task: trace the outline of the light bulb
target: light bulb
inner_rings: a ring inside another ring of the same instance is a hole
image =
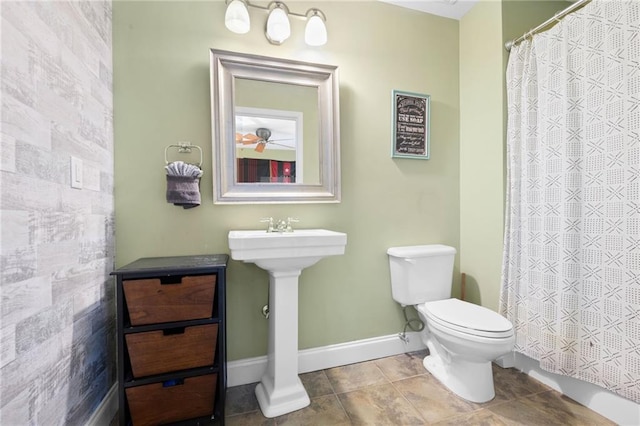
[[[269,14],[266,27],[266,35],[269,41],[274,44],[280,44],[290,37],[291,32],[290,23],[287,14],[283,8],[278,4]]]
[[[234,33],[243,34],[248,32],[250,28],[250,18],[246,4],[240,0],[233,0],[228,4],[225,16],[225,26]]]
[[[314,46],[321,46],[327,43],[327,32],[326,27],[324,21],[320,15],[315,12],[309,19],[305,28],[305,41],[307,45]]]

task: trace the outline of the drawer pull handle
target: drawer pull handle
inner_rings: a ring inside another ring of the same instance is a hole
[[[166,336],[171,335],[184,334],[185,332],[185,327],[176,327],[174,328],[164,329],[163,331],[163,335]]]
[[[163,285],[171,285],[182,284],[182,276],[168,276],[164,277],[160,277],[160,284]]]
[[[170,380],[169,380],[162,382],[162,386],[166,388],[167,387],[171,387],[181,385],[185,384],[184,383],[184,379],[172,379]]]

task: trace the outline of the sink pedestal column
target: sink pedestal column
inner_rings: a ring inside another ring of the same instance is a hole
[[[298,278],[301,272],[300,268],[286,271],[270,271],[269,300],[269,322],[268,363],[266,371],[255,391],[259,405],[264,416],[269,418],[274,417],[304,408],[310,404],[310,399],[298,375]]]

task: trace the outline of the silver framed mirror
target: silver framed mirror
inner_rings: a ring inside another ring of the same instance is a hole
[[[214,193],[214,204],[244,203],[340,203],[339,72],[336,66],[319,64],[211,49],[210,60]]]

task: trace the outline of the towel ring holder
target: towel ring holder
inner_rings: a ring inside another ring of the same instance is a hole
[[[178,142],[177,144],[173,144],[169,145],[165,148],[165,162],[168,166],[169,163],[167,155],[170,148],[177,148],[179,153],[191,153],[193,148],[197,149],[199,151],[200,159],[199,163],[196,165],[201,168],[203,157],[202,148],[197,145],[192,144],[189,142]]]

